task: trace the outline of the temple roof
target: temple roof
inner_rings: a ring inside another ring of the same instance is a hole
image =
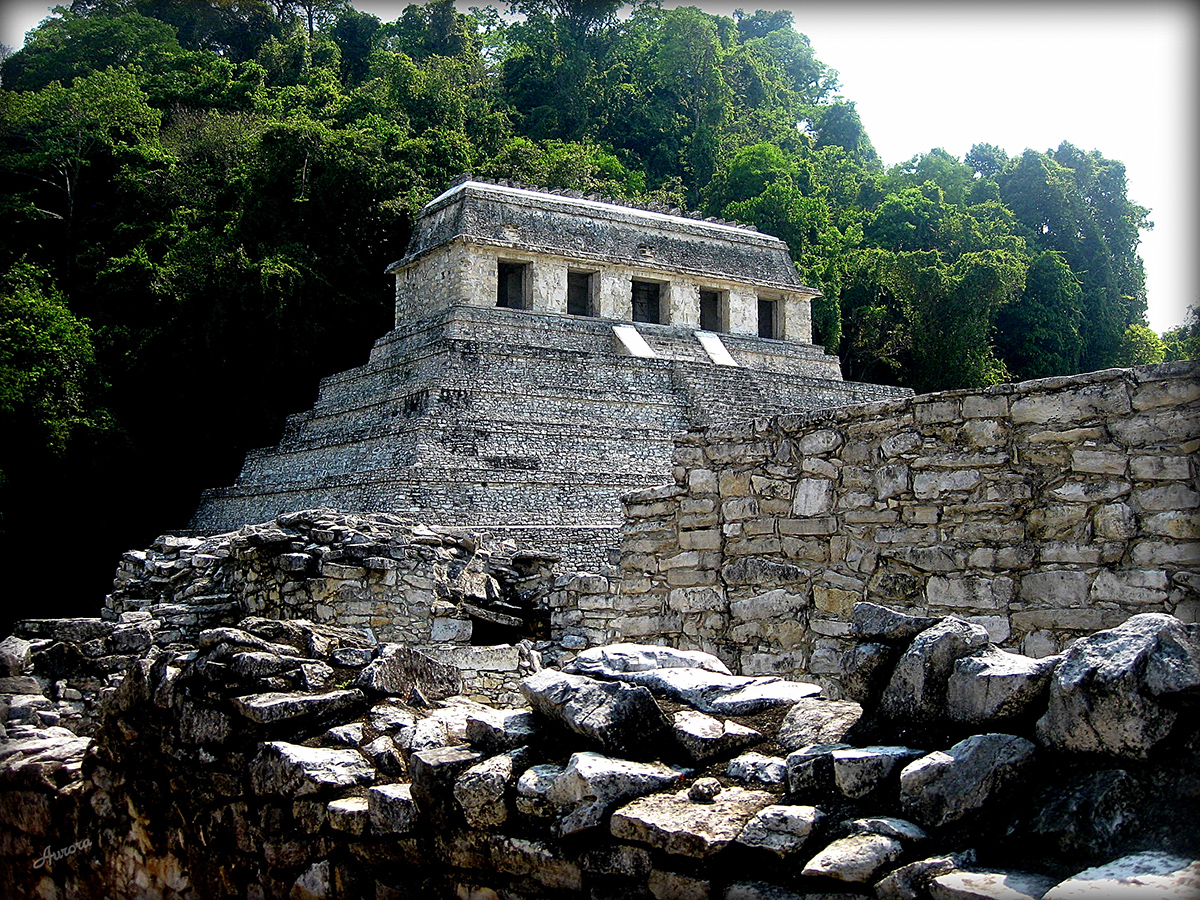
[[[784,241],[746,227],[623,206],[614,203],[467,180],[447,190],[422,209],[404,258],[389,266],[387,272],[403,271],[430,251],[455,241],[567,257],[572,259],[708,277],[815,296],[818,292],[802,284]]]

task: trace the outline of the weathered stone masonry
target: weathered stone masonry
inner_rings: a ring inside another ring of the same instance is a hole
[[[904,395],[901,389],[842,382],[837,359],[810,343],[808,298],[783,241],[743,228],[535,192],[469,182],[453,189],[423,210],[406,257],[394,264],[398,290],[396,328],[377,342],[366,365],[323,379],[314,408],[291,416],[278,446],[250,452],[235,485],[206,492],[189,527],[207,535],[322,505],[359,513],[387,512],[434,524],[463,525],[517,536],[539,528],[537,546],[557,551],[575,567],[596,567],[617,544],[621,493],[660,482],[669,474],[673,434],[690,426]],[[637,286],[654,285],[658,311],[633,308],[633,293]],[[758,315],[774,309],[766,338]]]
[[[1137,612],[1167,611],[1190,623],[1200,618],[1200,470],[1200,365],[1174,363],[952,392],[694,430],[676,440],[674,483],[626,495],[621,591],[589,611],[589,638],[598,643],[619,636],[714,651],[742,673],[806,673],[836,691],[839,657],[848,645],[846,616],[856,600],[871,600],[932,614],[958,614],[984,626],[995,641],[1037,657],[1057,652],[1075,637],[1118,624]]]

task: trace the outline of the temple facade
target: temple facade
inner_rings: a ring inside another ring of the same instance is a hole
[[[388,512],[423,522],[504,531],[584,565],[599,561],[618,541],[621,493],[670,480],[673,435],[695,426],[908,395],[904,390],[842,381],[838,359],[811,343],[810,301],[818,292],[803,286],[784,242],[748,228],[522,188],[466,180],[430,202],[419,215],[406,255],[387,269],[395,276],[396,327],[376,342],[366,365],[323,379],[315,407],[289,417],[279,445],[249,452],[235,485],[206,491],[189,527],[198,532],[225,531],[296,509],[327,505],[348,512]]]

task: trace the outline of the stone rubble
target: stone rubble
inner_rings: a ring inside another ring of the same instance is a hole
[[[1119,883],[1145,897],[1188,896],[1200,885],[1197,765],[1200,743],[1189,680],[1200,655],[1198,630],[1163,615],[1139,616],[1050,661],[997,660],[998,649],[960,619],[925,620],[878,608],[861,610],[865,645],[886,646],[888,663],[871,668],[860,703],[821,699],[800,682],[766,681],[790,701],[720,718],[708,713],[714,694],[667,687],[678,672],[730,679],[705,657],[649,646],[601,648],[585,657],[586,676],[544,667],[520,683],[529,706],[488,706],[462,696],[437,697],[449,674],[413,647],[361,646],[359,635],[298,620],[276,623],[250,617],[198,633],[193,645],[146,646],[107,690],[87,736],[44,721],[56,708],[37,673],[45,658],[58,659],[102,630],[92,621],[54,627],[54,642],[8,643],[18,670],[0,679],[8,736],[0,745],[0,878],[17,895],[197,900],[214,896],[285,898],[622,898],[959,900],[966,898],[1060,900]],[[954,704],[928,702],[919,723],[897,722],[885,688],[899,681],[942,692],[961,671],[1035,673],[998,703],[977,703],[965,719]],[[1132,754],[1128,743],[1063,744],[1072,709],[1098,734],[1157,735]],[[1140,692],[1136,703],[1112,704],[1105,686],[1133,684]],[[386,685],[361,674],[382,659],[394,667]],[[284,678],[305,669],[333,671],[333,679]],[[621,669],[645,683],[602,677]],[[1079,679],[1080,670],[1103,672],[1103,679]],[[88,840],[90,852],[64,852]]]

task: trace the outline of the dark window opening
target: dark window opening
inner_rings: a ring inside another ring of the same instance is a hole
[[[497,306],[515,309],[525,309],[525,273],[526,265],[518,263],[498,262],[497,267]]]
[[[567,311],[569,315],[584,316],[594,316],[591,299],[592,273],[574,272],[568,271],[567,276]]]
[[[632,284],[633,318],[634,322],[661,323],[660,312],[660,285],[656,283],[639,281],[634,280]]]
[[[700,328],[705,331],[720,332],[725,330],[722,326],[720,295],[717,291],[700,290]]]
[[[779,331],[777,318],[778,312],[778,303],[774,300],[758,298],[758,337],[775,339],[779,337]]]

